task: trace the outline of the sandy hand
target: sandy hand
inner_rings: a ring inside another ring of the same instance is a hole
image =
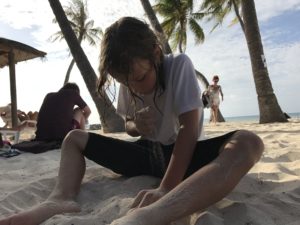
[[[135,113],[135,117],[134,121],[136,125],[136,127],[138,131],[141,135],[152,135],[155,131],[155,125],[156,121],[154,109],[152,107],[148,106],[144,108],[143,108]]]

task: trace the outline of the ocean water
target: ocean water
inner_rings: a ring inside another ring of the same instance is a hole
[[[226,123],[227,122],[257,122],[258,124],[259,120],[259,115],[249,115],[247,116],[228,117],[224,117]],[[300,119],[300,112],[295,112],[297,113],[286,113],[293,119]],[[209,119],[205,119],[205,123],[208,123],[209,121]]]

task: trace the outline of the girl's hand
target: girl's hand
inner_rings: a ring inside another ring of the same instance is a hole
[[[135,198],[133,203],[131,207],[133,209],[137,208],[141,208],[145,206],[149,205],[158,200],[162,197],[167,193],[167,191],[161,188],[157,188],[155,189],[143,190],[139,192]]]
[[[155,129],[155,115],[154,111],[150,106],[143,108],[135,113],[135,117],[134,120],[137,131],[142,135],[150,135],[154,133]]]

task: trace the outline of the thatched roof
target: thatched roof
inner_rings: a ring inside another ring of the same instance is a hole
[[[5,66],[9,66],[10,83],[11,99],[11,105],[12,125],[14,129],[18,126],[17,109],[17,100],[16,85],[15,64],[19,62],[24,61],[38,57],[43,57],[47,54],[46,53],[38,50],[25,44],[15,41],[0,37],[0,68],[3,68]]]
[[[11,50],[14,54],[14,59],[15,63],[19,62],[24,61],[38,57],[43,57],[47,54],[46,53],[38,50],[25,44],[15,41],[7,39],[0,37],[0,68],[2,68],[7,65],[9,64],[8,58],[8,54]]]

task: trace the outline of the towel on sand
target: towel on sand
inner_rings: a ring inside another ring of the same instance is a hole
[[[60,140],[48,141],[44,141],[32,140],[30,141],[25,141],[12,145],[12,148],[15,149],[26,152],[30,152],[35,154],[40,153],[42,153],[51,150],[57,149],[61,147],[62,141]]]

